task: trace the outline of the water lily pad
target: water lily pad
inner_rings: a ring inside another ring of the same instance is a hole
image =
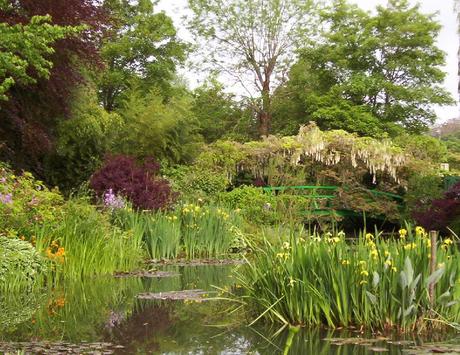
[[[191,260],[187,259],[178,259],[174,260],[166,259],[159,260],[150,260],[148,263],[152,265],[162,265],[185,266],[195,266],[218,265],[235,265],[244,264],[246,261],[239,259],[195,259]]]
[[[151,271],[139,270],[141,271],[125,272],[116,272],[114,276],[118,278],[132,277],[153,278],[158,278],[175,277],[180,276],[180,274],[175,272],[159,271]]]
[[[199,289],[192,290],[188,290],[176,291],[153,293],[141,293],[136,297],[140,299],[155,300],[181,300],[198,301],[202,301],[209,300],[209,298],[204,298],[209,295],[210,292]]]
[[[105,342],[97,343],[86,343],[74,344],[63,342],[0,342],[0,353],[15,353],[22,350],[26,354],[46,353],[47,354],[71,354],[94,353],[113,354],[115,350],[120,348],[120,344],[116,346],[110,343]]]
[[[445,354],[460,354],[460,345],[446,344],[423,344],[425,345],[413,346],[403,351],[406,353],[411,355],[434,354],[432,353]]]
[[[388,352],[389,350],[387,348],[381,347],[371,347],[370,350],[374,352]]]
[[[343,345],[357,345],[368,346],[381,341],[381,339],[377,339],[361,338],[352,337],[350,338],[328,338],[322,339],[330,342],[334,345],[340,346]]]

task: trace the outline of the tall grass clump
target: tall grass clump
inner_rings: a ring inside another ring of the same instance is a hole
[[[60,222],[56,224],[43,224],[38,226],[36,230],[36,246],[39,251],[53,261],[55,270],[62,273],[67,278],[77,278],[97,274],[110,274],[116,271],[134,269],[143,258],[142,241],[139,235],[130,231],[124,231],[111,224],[109,213],[102,212],[82,198],[68,200],[61,212]]]
[[[207,206],[202,206],[194,204],[184,204],[180,211],[180,215],[185,253],[189,258],[204,257],[218,257],[228,254],[232,248],[238,249],[244,243],[241,232],[238,227],[242,225],[242,221],[237,212],[211,205]]]
[[[307,237],[291,237],[281,245],[274,245],[267,241],[254,253],[254,258],[248,261],[241,274],[240,280],[244,293],[244,301],[249,310],[269,322],[306,326],[325,325],[331,327],[363,326],[376,330],[420,331],[428,326],[457,323],[460,319],[459,305],[460,289],[458,270],[460,254],[450,237],[438,242],[436,271],[430,272],[431,242],[423,228],[417,227],[415,231],[409,229],[401,229],[397,237],[385,240],[379,233],[362,233],[356,241],[346,242],[344,233],[318,235],[314,233]],[[431,283],[435,284],[435,296],[430,298],[428,288]]]
[[[119,209],[114,214],[114,224],[119,226],[124,230],[132,231],[135,235],[141,235],[145,247],[150,257],[154,259],[170,259],[180,257],[194,258],[207,257],[221,257],[227,255],[233,251],[239,251],[245,244],[243,235],[239,228],[242,224],[242,220],[238,213],[216,206],[205,206],[189,203],[178,207],[172,211],[134,211],[130,209]]]
[[[164,212],[140,212],[127,209],[120,209],[114,215],[114,222],[125,230],[131,231],[135,235],[140,236],[150,258],[154,259],[169,258],[167,259],[177,258],[181,250],[181,234],[180,221],[176,215],[170,215]]]

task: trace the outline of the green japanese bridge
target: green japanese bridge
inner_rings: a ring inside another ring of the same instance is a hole
[[[263,187],[264,192],[275,194],[292,190],[303,190],[308,193],[302,194],[296,194],[296,196],[300,196],[312,200],[312,206],[308,212],[313,217],[319,217],[323,216],[334,217],[347,217],[354,216],[352,217],[362,216],[362,212],[346,209],[337,209],[332,206],[332,201],[337,198],[337,191],[341,188],[338,186],[279,186],[277,187]],[[402,196],[396,194],[368,189],[363,191],[368,193],[370,198],[392,200],[394,201],[402,208],[404,204]],[[386,216],[382,216],[378,219],[384,219]],[[327,203],[322,203],[324,201]]]

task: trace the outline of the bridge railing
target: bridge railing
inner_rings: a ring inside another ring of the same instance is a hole
[[[337,186],[327,186],[303,185],[301,186],[273,186],[263,187],[264,191],[269,193],[284,192],[290,190],[306,190],[311,192],[310,194],[300,195],[296,195],[310,200],[313,204],[306,212],[308,215],[318,217],[324,216],[329,217],[333,216],[340,217],[361,216],[361,212],[359,212],[347,209],[337,209],[332,206],[332,200],[337,198],[336,191],[341,187]],[[383,197],[391,199],[399,204],[399,209],[403,209],[403,197],[396,194],[375,190],[366,189],[366,191],[378,198],[379,197]],[[326,201],[325,205],[317,203],[321,200]],[[379,218],[385,219],[384,215]]]
[[[341,187],[337,186],[328,186],[303,185],[299,186],[277,186],[275,187],[271,186],[263,187],[263,190],[267,192],[283,191],[290,190],[326,190],[329,192],[335,192]],[[382,196],[397,200],[399,202],[403,202],[403,197],[399,195],[392,193],[385,192],[377,190],[366,189],[365,191],[377,196]],[[306,198],[317,198],[332,199],[338,197],[334,194],[317,194],[316,191],[313,194],[305,195]]]

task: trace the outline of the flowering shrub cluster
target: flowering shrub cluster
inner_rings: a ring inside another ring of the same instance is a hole
[[[122,155],[107,157],[102,168],[93,174],[90,181],[90,187],[101,197],[105,199],[105,202],[117,204],[117,206],[121,203],[115,196],[122,196],[129,200],[136,209],[153,210],[163,209],[169,206],[175,200],[176,195],[171,189],[169,183],[165,180],[157,177],[159,169],[159,164],[152,158],[148,159],[142,164],[137,163],[133,157]]]
[[[32,174],[25,172],[17,177],[8,167],[0,162],[0,231],[16,231],[22,235],[34,234],[32,230],[35,225],[54,221],[59,217],[58,209],[63,205],[63,199],[57,190],[48,190],[42,182],[33,178]]]

